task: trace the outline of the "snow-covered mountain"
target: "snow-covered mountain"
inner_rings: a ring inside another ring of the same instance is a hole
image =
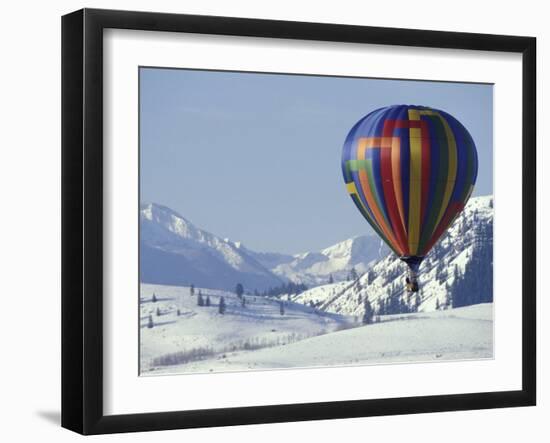
[[[347,279],[351,270],[355,269],[358,274],[364,273],[370,264],[377,260],[386,256],[389,252],[388,248],[377,236],[373,234],[351,238],[319,251],[288,255],[272,253],[257,253],[248,251],[251,255],[277,275],[284,279],[299,283],[303,283],[309,286],[315,286],[326,284],[332,275],[333,281],[342,281]]]
[[[283,284],[282,280],[236,244],[218,237],[197,227],[177,213],[167,207],[156,204],[145,204],[140,207],[140,279],[142,283],[180,285],[188,285],[192,284],[213,289],[234,289],[237,283],[241,283],[247,288],[263,289]]]
[[[421,266],[419,280],[421,291],[417,295],[404,292],[406,269],[406,265],[393,254],[389,254],[384,258],[372,264],[362,276],[355,281],[349,282],[341,282],[312,288],[298,295],[290,296],[293,301],[312,306],[325,311],[361,317],[365,311],[365,300],[368,299],[375,313],[388,314],[423,311],[431,311],[449,306],[456,307],[492,301],[493,203],[493,196],[471,198],[465,209],[442,238],[429,253]]]
[[[257,252],[249,249],[241,243],[221,238],[197,227],[176,212],[164,206],[156,204],[143,204],[140,209],[140,264],[141,282],[154,284],[183,285],[193,284],[216,289],[233,289],[238,282],[243,284],[248,291],[257,290],[262,291],[271,287],[277,287],[286,282],[303,283],[311,287],[327,283],[331,277],[335,281],[346,280],[353,268],[360,276],[371,263],[389,254],[387,246],[375,235],[360,236],[349,239],[317,252],[307,252],[293,255],[268,252]]]

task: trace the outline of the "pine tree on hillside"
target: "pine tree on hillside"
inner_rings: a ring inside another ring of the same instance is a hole
[[[161,312],[159,307],[157,307],[156,310],[156,315],[157,317],[161,315]]]
[[[153,316],[150,314],[148,318],[148,322],[147,326],[148,328],[152,328],[154,327]]]
[[[157,302],[157,298],[155,294],[156,293],[153,293],[152,298],[152,302],[155,303]]]
[[[209,295],[206,296],[205,305],[208,307],[212,306],[211,305],[211,303]]]
[[[240,298],[242,297],[244,292],[244,288],[242,284],[241,283],[237,283],[235,290],[235,292],[238,298]]]
[[[440,310],[440,303],[438,297],[436,300],[435,308],[436,310]]]
[[[422,300],[421,297],[420,292],[418,292],[415,297],[415,305],[414,312],[418,312],[419,311]]]
[[[220,299],[218,307],[218,312],[223,315],[224,313],[225,315],[226,307],[225,300],[223,296],[219,298]]]
[[[195,292],[195,288],[194,284],[191,284],[190,289],[190,295],[193,296]]]
[[[412,297],[413,293],[412,292],[408,292],[407,295],[407,300],[406,302],[411,313],[412,311],[413,313],[413,308]]]
[[[242,300],[241,305],[243,308],[246,307],[246,297],[244,296],[242,296]]]
[[[364,313],[362,321],[363,321],[363,324],[371,324],[373,321],[374,312],[371,304],[367,297],[364,303]]]
[[[353,266],[350,272],[350,276],[353,281],[354,279],[354,281],[358,279],[358,275],[356,270]]]
[[[452,297],[452,293],[450,285],[447,282],[445,285],[446,296],[445,297],[445,304],[446,308],[449,308],[453,306]]]
[[[367,284],[370,285],[373,283],[374,279],[374,272],[372,271],[368,271],[367,274]]]
[[[279,302],[280,308],[280,316],[285,315],[285,311],[284,302]]]
[[[378,301],[378,307],[377,314],[380,315],[386,315],[385,300],[381,298],[379,298]]]
[[[332,274],[330,274],[328,282],[329,284],[333,284],[334,282],[334,280]]]
[[[204,300],[201,292],[199,290],[197,301],[198,306],[202,307],[203,305],[204,307]]]

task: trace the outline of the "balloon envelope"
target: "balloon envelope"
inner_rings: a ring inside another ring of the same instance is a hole
[[[375,110],[357,122],[350,131],[345,141],[342,157],[342,168],[347,190],[360,212],[378,234],[398,256],[412,263],[419,263],[463,209],[473,190],[477,175],[478,165],[477,151],[471,135],[459,121],[444,111],[422,106],[396,105]]]

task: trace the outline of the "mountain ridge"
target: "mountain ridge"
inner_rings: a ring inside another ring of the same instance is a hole
[[[286,282],[302,283],[312,287],[333,280],[345,280],[352,270],[362,273],[371,262],[382,257],[390,251],[375,235],[356,236],[317,251],[311,251],[294,254],[286,254],[274,252],[259,252],[249,249],[242,243],[219,237],[198,227],[177,212],[166,206],[154,203],[142,203],[140,207],[140,273],[143,283],[185,285],[193,284],[210,285],[218,289],[232,289],[238,281],[246,286],[247,290],[263,290],[281,285]]]

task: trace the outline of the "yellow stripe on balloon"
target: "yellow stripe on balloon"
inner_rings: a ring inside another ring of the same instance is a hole
[[[421,178],[422,157],[421,128],[409,128],[410,154],[410,175],[409,198],[408,241],[410,255],[416,255],[418,251],[420,231],[421,197]],[[409,110],[409,120],[420,120],[420,115],[418,110]]]
[[[402,191],[401,170],[401,158],[400,154],[401,150],[400,137],[392,137],[391,153],[392,177],[394,191],[401,223],[403,227],[404,232],[407,233],[407,227],[405,221],[405,215],[404,208]]]
[[[457,149],[455,137],[448,123],[443,116],[438,113],[437,114],[443,125],[448,144],[448,156],[449,162],[448,173],[444,195],[442,203],[434,228],[434,233],[437,228],[447,209],[452,193],[456,179],[457,167]]]

